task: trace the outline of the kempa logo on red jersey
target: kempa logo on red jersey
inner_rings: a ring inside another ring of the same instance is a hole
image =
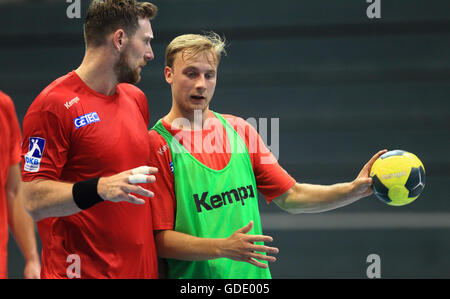
[[[64,105],[66,108],[67,109],[68,109],[73,105],[79,102],[80,99],[77,97],[76,97],[71,100],[65,103]]]
[[[198,214],[202,212],[202,207],[209,211],[210,210],[219,208],[228,204],[232,204],[236,202],[240,201],[243,207],[245,204],[245,200],[249,198],[255,198],[255,197],[252,185],[245,187],[241,187],[234,189],[232,189],[226,192],[221,192],[220,194],[216,194],[209,197],[209,205],[206,200],[207,200],[208,192],[203,192],[200,199],[198,194],[194,194],[193,196],[196,206]],[[234,196],[234,201],[232,200]]]
[[[158,153],[161,155],[163,155],[165,151],[169,148],[169,145],[167,144],[162,147],[158,149]]]

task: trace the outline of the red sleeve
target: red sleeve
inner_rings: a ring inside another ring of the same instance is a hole
[[[150,130],[149,134],[151,150],[150,159],[150,166],[158,167],[158,172],[155,176],[156,178],[156,182],[151,184],[147,184],[146,188],[151,191],[156,195],[150,199],[150,203],[153,221],[153,230],[160,230],[173,229],[174,227],[176,204],[174,184],[174,177],[172,172],[171,163],[172,162],[171,153],[168,145],[164,138],[160,134],[153,130]]]
[[[42,105],[38,99],[32,105],[24,118],[23,125],[23,130],[22,157],[23,161],[22,170],[22,176],[24,181],[29,181],[37,179],[42,179],[59,180],[63,168],[67,161],[69,149],[71,129],[70,129],[71,120],[66,120],[66,124],[61,118],[64,111],[58,111],[53,104],[51,99],[47,97],[45,105]],[[38,152],[29,153],[30,149],[30,139],[34,137],[44,141],[39,148]],[[39,159],[35,161],[37,168],[35,171],[27,171],[27,156],[34,155],[35,158],[37,153]]]
[[[21,158],[21,141],[22,139],[20,127],[17,117],[13,101],[8,97],[10,96],[5,95],[8,100],[7,110],[7,114],[9,119],[10,129],[10,139],[11,143],[8,145],[10,146],[9,153],[10,153],[9,162],[10,165],[14,165],[20,162]]]
[[[264,143],[264,142],[254,127],[243,119],[241,118],[229,115],[223,115],[233,126],[243,140],[245,140],[252,164],[258,191],[262,193],[266,199],[267,202],[271,202],[275,198],[281,195],[295,185],[296,180],[289,175],[279,164],[277,160]]]

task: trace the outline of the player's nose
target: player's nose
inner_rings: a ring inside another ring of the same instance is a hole
[[[200,75],[196,81],[196,82],[195,86],[197,90],[205,90],[206,88],[206,80],[204,76],[202,75]]]
[[[146,61],[150,61],[154,59],[154,54],[152,49],[151,46],[149,50],[145,52],[144,57],[144,58]]]

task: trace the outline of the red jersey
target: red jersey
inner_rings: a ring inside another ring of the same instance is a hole
[[[14,105],[10,97],[0,91],[0,138],[2,145],[0,148],[0,279],[7,278],[7,253],[8,231],[8,225],[7,202],[5,189],[10,166],[11,166],[20,162],[20,153],[21,133],[15,110]]]
[[[222,115],[231,124],[245,143],[247,147],[255,176],[257,188],[265,197],[268,203],[294,186],[295,181],[278,163],[273,155],[267,148],[259,135],[251,125],[241,118],[230,115]],[[156,196],[150,200],[153,216],[160,216],[153,224],[154,230],[173,229],[176,212],[176,203],[174,183],[174,178],[171,168],[172,158],[169,146],[163,137],[152,129],[149,133],[150,147],[151,145],[150,165],[159,165],[159,172],[155,175],[158,183],[151,187]],[[217,170],[223,169],[228,163],[231,156],[227,136],[221,122],[210,111],[209,118],[215,120],[201,130],[181,130],[172,128],[166,121],[162,120],[164,127],[200,162],[210,168]]]
[[[142,91],[130,84],[118,84],[114,95],[106,96],[98,93],[87,86],[76,73],[73,71],[52,83],[40,93],[28,110],[23,123],[24,139],[22,147],[23,167],[22,171],[23,181],[29,181],[39,179],[72,182],[82,181],[91,178],[113,175],[129,169],[148,164],[150,148],[147,136],[149,116],[147,100]],[[37,224],[42,244],[42,278],[66,278],[68,269],[73,260],[68,257],[74,254],[79,256],[81,278],[158,278],[156,253],[152,230],[152,217],[148,201],[145,197],[146,201],[145,205],[136,205],[125,202],[114,203],[109,201],[101,202],[90,208],[73,215],[62,217],[52,217],[41,220]]]

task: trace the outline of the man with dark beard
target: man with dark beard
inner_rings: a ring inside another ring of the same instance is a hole
[[[156,15],[157,7],[151,3],[132,0],[94,0],[89,7],[84,28],[86,51],[84,59],[78,68],[53,82],[41,92],[29,108],[23,122],[24,138],[22,146],[23,167],[22,173],[25,184],[25,207],[37,222],[42,244],[42,278],[158,278],[156,254],[152,231],[152,218],[147,197],[152,197],[153,193],[135,184],[154,182],[157,169],[147,165],[150,150],[146,140],[149,116],[147,100],[143,92],[133,85],[139,81],[141,70],[154,56],[150,43],[154,36],[150,22]]]

